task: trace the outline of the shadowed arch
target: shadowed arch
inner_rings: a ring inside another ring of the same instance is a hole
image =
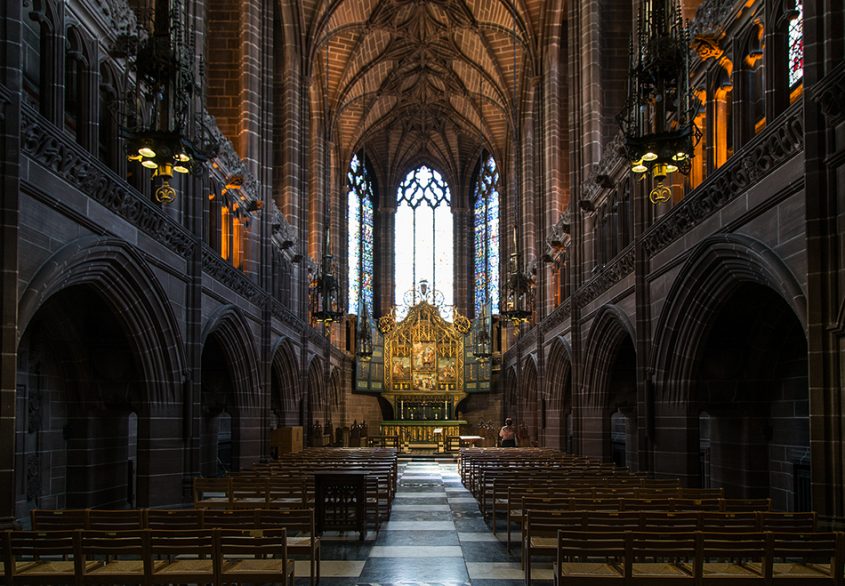
[[[278,384],[272,387],[271,408],[278,415],[285,413],[296,413],[298,404],[301,394],[299,387],[299,377],[296,354],[289,339],[285,338],[280,338],[273,347],[271,368],[273,380]]]
[[[572,361],[572,354],[571,345],[567,339],[562,336],[558,336],[553,340],[546,364],[546,395],[549,401],[549,406],[553,408],[560,408],[565,401],[564,393],[567,382],[571,381]]]
[[[729,234],[711,237],[702,242],[691,254],[672,286],[656,327],[656,334],[650,362],[655,371],[655,382],[662,399],[677,403],[688,402],[692,388],[695,360],[700,345],[706,337],[707,328],[724,301],[741,285],[752,283],[769,288],[782,297],[795,314],[806,334],[806,301],[800,285],[792,273],[775,252],[759,241],[744,235]]]
[[[87,237],[70,243],[61,249],[43,264],[22,294],[19,304],[18,344],[38,310],[55,294],[69,287],[84,285],[90,286],[99,292],[123,323],[127,336],[135,347],[145,380],[146,403],[174,403],[181,400],[182,379],[185,368],[184,347],[176,320],[163,288],[140,254],[124,241],[108,237]]]
[[[237,409],[260,406],[260,388],[254,343],[248,324],[241,311],[233,305],[226,305],[219,308],[204,325],[201,340],[204,348],[210,335],[217,337],[226,353],[232,373]]]
[[[609,385],[610,375],[617,353],[626,339],[632,342],[635,338],[633,328],[628,317],[617,305],[604,305],[598,312],[592,324],[587,340],[585,355],[585,392],[588,404],[598,407],[606,405],[609,399]]]

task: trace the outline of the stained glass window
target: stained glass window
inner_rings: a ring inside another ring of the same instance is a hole
[[[794,87],[803,79],[804,54],[803,35],[803,0],[795,0],[795,9],[796,13],[789,22],[788,31],[788,65],[789,69],[788,73],[790,89]]]
[[[499,302],[499,195],[498,191],[499,175],[495,160],[489,155],[482,163],[474,189],[474,271],[475,287],[474,298],[475,316],[480,315],[482,307],[486,305],[498,308]]]
[[[373,317],[373,244],[374,222],[373,202],[374,196],[371,182],[365,164],[354,154],[347,173],[348,182],[348,272],[348,313],[359,314],[364,303],[369,315]]]
[[[398,309],[397,318],[402,319],[408,306],[414,303],[414,296],[406,297],[407,292],[416,290],[421,281],[425,280],[429,289],[442,293],[442,299],[436,296],[435,301],[442,303],[441,311],[446,319],[451,319],[451,310],[453,303],[453,223],[449,187],[439,172],[423,165],[408,174],[397,190],[397,209],[395,217],[395,303]]]

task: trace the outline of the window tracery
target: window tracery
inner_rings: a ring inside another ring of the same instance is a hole
[[[348,313],[358,314],[365,306],[369,315],[373,316],[373,277],[374,269],[373,256],[374,210],[373,205],[374,195],[371,181],[365,163],[357,155],[353,155],[347,174],[348,186],[347,204],[348,220]]]
[[[474,300],[475,316],[480,315],[483,307],[488,305],[498,309],[499,301],[499,173],[493,156],[487,156],[482,163],[473,193],[474,209],[474,254],[473,261],[475,284]]]

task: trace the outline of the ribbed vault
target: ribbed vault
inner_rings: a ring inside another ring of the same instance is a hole
[[[504,161],[513,126],[514,104],[526,96],[526,81],[536,75],[536,30],[540,29],[546,2],[511,0],[331,0],[302,4],[306,36],[312,43],[307,60],[310,70],[312,110],[327,120],[340,159],[346,160],[364,143],[370,158],[378,162],[380,175],[394,188],[411,165],[424,161],[441,169],[451,181],[469,173],[483,147]]]

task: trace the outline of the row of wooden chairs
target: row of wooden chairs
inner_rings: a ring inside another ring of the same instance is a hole
[[[781,584],[785,586],[841,586],[843,578],[843,533],[787,533],[765,532],[739,533],[705,532],[643,532],[604,533],[559,531],[556,541],[556,560],[554,564],[554,586],[604,586],[608,585],[641,586],[665,585],[678,586],[744,586]]]
[[[595,534],[634,532],[672,533],[701,531],[707,533],[744,533],[767,532],[813,533],[816,529],[815,513],[801,513],[759,512],[729,513],[705,511],[666,512],[648,511],[611,512],[607,511],[566,511],[528,507],[523,511],[521,540],[522,560],[527,584],[531,581],[532,560],[538,556],[554,556],[557,532],[562,531]],[[507,547],[510,551],[510,534]]]
[[[523,496],[522,498],[509,500],[506,514],[508,541],[510,541],[511,530],[514,525],[521,527],[524,521],[524,514],[528,509],[572,512],[589,511],[602,511],[610,513],[623,512],[707,512],[730,513],[747,512],[751,513],[771,511],[771,499],[707,499],[658,497],[654,498],[575,498],[570,496],[558,497],[539,497]]]
[[[31,522],[33,530],[41,532],[62,530],[137,531],[145,529],[179,531],[191,531],[217,529],[230,529],[248,531],[264,531],[284,528],[287,532],[287,550],[291,555],[303,557],[309,561],[311,583],[316,584],[320,578],[320,537],[315,533],[314,513],[312,509],[251,509],[223,510],[198,508],[194,509],[125,509],[115,510],[93,509],[68,509],[64,510],[36,509],[31,511]]]
[[[268,583],[293,585],[294,562],[288,559],[286,529],[252,530],[248,531],[212,529],[194,530],[151,530],[104,531],[79,529],[48,531],[7,531],[0,533],[3,583],[15,586],[37,584],[72,584],[76,586],[91,584],[199,584]]]

